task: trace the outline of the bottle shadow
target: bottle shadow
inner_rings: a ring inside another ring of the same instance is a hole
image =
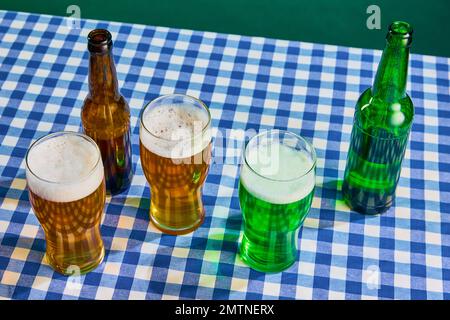
[[[311,208],[312,212],[310,214],[305,220],[303,227],[317,229],[325,229],[337,227],[345,223],[366,219],[367,217],[351,210],[343,199],[342,192],[342,184],[343,180],[336,179],[334,180],[329,180],[320,185],[316,185],[316,197],[320,194],[320,198],[315,198],[320,202],[315,204],[314,208]]]

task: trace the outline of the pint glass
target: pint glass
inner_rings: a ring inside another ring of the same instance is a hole
[[[73,274],[83,274],[92,270],[101,262],[104,256],[104,247],[100,232],[100,224],[105,202],[105,187],[103,166],[99,149],[93,140],[85,135],[73,132],[58,132],[42,137],[32,144],[26,155],[26,176],[30,200],[33,210],[44,230],[46,241],[46,260],[57,272],[68,275]]]
[[[143,170],[151,190],[150,217],[155,226],[163,232],[171,234],[186,234],[198,228],[203,221],[205,213],[202,201],[202,188],[208,172],[211,155],[211,134],[210,125],[211,119],[209,111],[205,104],[199,100],[189,96],[173,94],[160,97],[147,104],[141,114],[140,129],[140,153]]]
[[[279,272],[291,266],[297,258],[297,252],[298,232],[310,208],[314,194],[316,157],[314,147],[301,137],[287,131],[271,130],[255,136],[245,146],[239,186],[239,198],[244,220],[244,234],[240,249],[240,254],[243,261],[253,269],[264,272]]]

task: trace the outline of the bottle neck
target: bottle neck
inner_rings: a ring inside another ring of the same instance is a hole
[[[112,53],[110,49],[108,52],[99,54],[99,53],[90,52],[89,69],[89,89],[91,96],[94,100],[97,99],[101,99],[106,97],[110,97],[118,99],[120,95],[118,88],[118,83],[115,66]]]
[[[373,87],[373,96],[387,102],[393,102],[403,98],[406,94],[406,90],[408,70],[409,55],[410,51],[409,45],[405,43],[406,42],[401,39],[390,38],[383,52],[381,60],[379,64]]]

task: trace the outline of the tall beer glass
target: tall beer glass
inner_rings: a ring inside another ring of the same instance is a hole
[[[83,274],[92,270],[101,262],[104,256],[104,247],[100,232],[100,224],[105,202],[105,187],[103,166],[99,149],[93,140],[85,135],[73,132],[59,132],[44,136],[32,144],[26,155],[26,177],[31,205],[45,233],[46,243],[46,258],[48,262],[56,271],[66,275],[75,274]]]
[[[297,258],[297,243],[299,230],[310,208],[314,193],[316,156],[313,146],[301,137],[287,131],[271,130],[255,136],[245,146],[239,186],[239,198],[244,220],[244,233],[240,251],[241,259],[253,269],[264,272],[279,272],[291,266]]]
[[[211,134],[210,125],[211,119],[209,111],[205,104],[199,100],[188,96],[175,94],[160,97],[147,104],[141,114],[140,129],[140,151],[142,167],[151,189],[150,219],[159,230],[171,234],[186,234],[198,228],[203,221],[205,213],[202,201],[202,188],[208,172],[211,155]]]

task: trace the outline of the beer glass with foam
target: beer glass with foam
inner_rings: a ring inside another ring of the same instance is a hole
[[[68,275],[73,274],[83,274],[90,271],[100,264],[104,256],[104,247],[100,232],[100,224],[105,202],[105,186],[103,166],[99,149],[93,140],[85,135],[73,132],[57,132],[43,137],[34,142],[29,149],[26,156],[26,177],[31,205],[45,233],[46,243],[46,260],[57,272]]]
[[[298,255],[297,246],[299,230],[310,209],[314,194],[315,182],[315,170],[316,156],[313,146],[301,137],[290,132],[278,130],[273,130],[261,133],[249,140],[245,147],[239,185],[239,198],[244,220],[244,233],[240,251],[241,258],[252,268],[264,272],[279,272],[291,266],[295,261]]]
[[[186,234],[198,228],[204,220],[205,212],[202,201],[202,188],[208,172],[211,155],[211,133],[210,126],[211,118],[208,108],[201,100],[188,96],[176,94],[160,97],[147,104],[141,114],[140,127],[140,153],[143,170],[151,190],[150,219],[159,230],[171,234]]]

